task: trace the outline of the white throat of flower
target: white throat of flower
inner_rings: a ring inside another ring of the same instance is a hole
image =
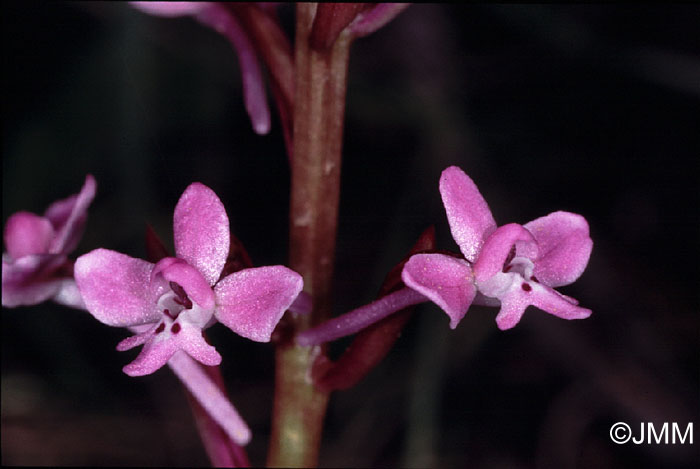
[[[516,286],[520,288],[524,282],[530,281],[537,282],[537,279],[532,275],[534,268],[534,264],[529,258],[523,257],[514,257],[502,270],[488,279],[477,282],[477,286],[480,292],[488,297],[501,298],[509,291]]]

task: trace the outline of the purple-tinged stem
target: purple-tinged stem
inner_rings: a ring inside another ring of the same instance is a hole
[[[299,3],[297,7],[295,50],[295,80],[293,148],[290,213],[290,267],[304,277],[304,291],[311,296],[313,308],[312,313],[289,318],[287,328],[292,335],[321,321],[331,313],[331,296],[340,186],[341,151],[348,63],[351,38],[347,32],[342,33],[327,51],[316,51],[311,48],[309,39],[317,4]],[[268,457],[268,467],[313,467],[317,465],[322,428],[329,394],[316,388],[308,377],[314,359],[321,351],[315,348],[299,346],[290,339],[278,343],[276,354],[275,395],[271,436]]]
[[[413,312],[413,307],[407,307],[375,323],[356,334],[351,343],[336,361],[332,361],[321,354],[314,363],[311,373],[312,380],[318,388],[327,391],[347,389],[355,385],[372,371],[384,358],[390,351]],[[403,269],[410,256],[423,252],[435,250],[435,231],[434,226],[429,226],[420,236],[411,249],[408,256],[392,268],[387,275],[380,289],[378,298],[384,297],[391,292],[396,291],[404,287],[401,275]]]
[[[386,317],[409,306],[429,301],[426,297],[412,289],[406,287],[370,303],[329,320],[318,326],[299,333],[296,337],[296,341],[299,345],[306,346],[318,345],[327,342],[349,335],[353,334]]]

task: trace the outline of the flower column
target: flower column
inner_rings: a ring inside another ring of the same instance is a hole
[[[302,275],[305,282],[305,291],[312,296],[313,314],[293,318],[290,325],[292,333],[305,329],[329,316],[339,196],[342,134],[348,61],[351,36],[346,30],[329,47],[319,50],[312,48],[309,41],[317,5],[300,3],[297,7],[297,23],[295,46],[295,95],[290,220],[290,267]],[[278,346],[276,357],[276,385],[272,435],[268,460],[268,466],[311,467],[317,464],[322,425],[329,395],[314,388],[307,375],[314,356],[314,348],[295,345],[290,336]]]

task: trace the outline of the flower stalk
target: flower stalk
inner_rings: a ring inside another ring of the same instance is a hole
[[[293,152],[291,171],[290,234],[290,267],[303,276],[305,284],[304,290],[310,295],[313,307],[311,314],[292,317],[289,322],[289,337],[280,341],[276,354],[276,378],[272,430],[268,461],[268,466],[312,467],[317,464],[322,425],[328,400],[328,393],[315,389],[308,375],[310,368],[320,349],[296,345],[290,337],[295,333],[308,328],[329,316],[331,305],[331,293],[339,198],[342,138],[349,53],[351,38],[349,32],[343,32],[328,50],[319,51],[312,48],[309,40],[316,12],[316,4],[298,4],[295,49],[295,82]]]

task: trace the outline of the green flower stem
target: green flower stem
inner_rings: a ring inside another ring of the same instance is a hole
[[[331,293],[339,198],[342,137],[349,52],[351,39],[347,32],[342,33],[332,47],[324,51],[311,50],[309,38],[316,9],[316,4],[298,4],[295,46],[295,82],[293,146],[290,217],[290,267],[304,277],[306,291],[312,298],[313,309],[311,314],[294,317],[287,324],[290,334],[279,342],[276,354],[276,379],[271,441],[267,464],[272,467],[312,467],[317,465],[323,423],[329,395],[315,388],[309,378],[309,367],[321,349],[297,346],[293,341],[293,334],[308,328],[329,316],[331,307]]]

